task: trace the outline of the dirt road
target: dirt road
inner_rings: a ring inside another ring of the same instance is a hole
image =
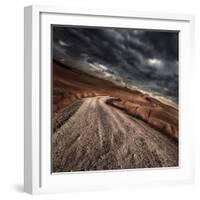
[[[141,168],[178,166],[178,143],[161,133],[153,129],[146,123],[138,119],[132,117],[124,113],[124,112],[105,103],[110,97],[100,96],[98,97],[86,98],[82,100],[82,104],[79,103],[76,110],[71,117],[62,123],[53,134],[53,172],[81,171],[84,170],[103,170],[118,169]],[[64,111],[62,112],[69,112],[69,110]]]

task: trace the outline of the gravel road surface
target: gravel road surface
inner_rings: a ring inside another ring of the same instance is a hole
[[[82,103],[77,103],[77,108],[73,108],[73,115],[65,120],[60,119],[62,115],[58,115],[60,121],[62,121],[61,125],[57,127],[52,137],[52,144],[53,172],[85,171],[90,170],[101,170],[122,169],[141,168],[164,167],[178,166],[178,143],[172,139],[150,127],[148,124],[136,118],[130,116],[118,109],[106,104],[106,100],[112,97],[102,96],[97,97],[86,98],[82,100]],[[69,108],[65,110],[69,113]],[[62,113],[65,117],[67,114]],[[53,121],[57,121],[56,117]]]

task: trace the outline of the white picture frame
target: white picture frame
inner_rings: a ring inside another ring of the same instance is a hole
[[[194,66],[193,62],[194,36],[194,16],[191,15],[126,11],[104,10],[96,10],[58,7],[54,6],[29,6],[25,8],[25,40],[24,51],[25,99],[24,160],[24,186],[25,192],[33,194],[44,193],[83,191],[102,189],[135,188],[139,186],[155,186],[194,183],[194,129],[191,124],[192,116],[190,113],[190,106],[193,102],[189,97],[188,92],[192,86],[190,80],[192,79]],[[180,54],[179,75],[180,79],[179,84],[180,97],[179,106],[180,139],[179,146],[179,167],[173,168],[141,169],[107,171],[68,173],[62,173],[61,175],[51,174],[50,153],[51,116],[50,105],[51,101],[50,94],[51,73],[50,30],[51,24],[79,25],[117,27],[127,27],[152,29],[176,30],[180,31],[180,43],[179,48]]]

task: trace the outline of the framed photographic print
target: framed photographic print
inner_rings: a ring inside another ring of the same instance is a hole
[[[29,193],[40,193],[61,192],[130,187],[192,183],[194,178],[194,134],[190,123],[191,119],[189,113],[191,102],[188,93],[191,87],[190,80],[192,76],[194,35],[193,37],[194,20],[192,15],[153,13],[141,13],[129,11],[86,10],[44,6],[31,6],[25,8],[25,155],[25,191]]]

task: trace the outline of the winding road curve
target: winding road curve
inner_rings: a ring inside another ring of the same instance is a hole
[[[59,127],[53,134],[53,172],[81,171],[86,170],[99,170],[122,169],[158,167],[169,167],[178,165],[178,143],[174,141],[165,135],[153,129],[146,123],[130,116],[118,109],[106,104],[106,100],[112,97],[102,96],[86,98],[84,98],[74,114]]]

